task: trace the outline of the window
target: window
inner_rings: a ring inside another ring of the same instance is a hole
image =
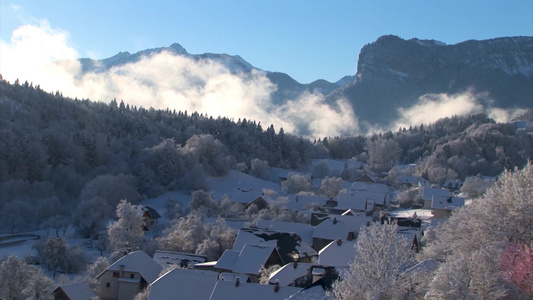
[[[108,287],[110,287],[110,283],[108,281],[106,284],[106,287],[110,288]]]
[[[114,273],[113,271],[113,277],[117,277],[117,279],[120,275],[120,272],[115,271]]]
[[[133,279],[135,278],[134,274],[130,274],[130,278]]]

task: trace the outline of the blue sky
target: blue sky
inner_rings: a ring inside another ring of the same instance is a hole
[[[505,1],[501,0],[391,1],[370,0],[362,1],[294,1],[282,0],[260,1],[206,1],[202,0],[158,1],[93,1],[26,0],[18,1],[0,0],[0,39],[9,43],[13,30],[25,24],[38,24],[46,19],[51,28],[68,33],[67,43],[81,57],[104,58],[109,57],[121,51],[135,52],[144,49],[165,46],[178,42],[192,54],[207,52],[237,54],[255,66],[265,70],[285,72],[304,84],[320,78],[335,81],[346,75],[355,75],[358,55],[361,47],[376,40],[380,35],[393,34],[405,38],[435,39],[450,44],[470,39],[482,39],[520,35],[533,36],[533,0]]]

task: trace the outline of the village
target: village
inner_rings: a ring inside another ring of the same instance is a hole
[[[446,188],[432,185],[422,177],[411,175],[406,171],[396,175],[391,185],[385,182],[383,174],[362,175],[353,182],[343,181],[341,192],[334,197],[317,196],[304,193],[286,195],[286,210],[296,211],[304,214],[309,218],[309,223],[300,223],[270,220],[259,220],[253,224],[244,220],[226,220],[237,233],[233,248],[224,251],[217,261],[209,261],[206,256],[158,249],[152,257],[141,250],[126,253],[95,278],[96,288],[91,290],[85,281],[58,287],[54,292],[56,299],[89,299],[94,296],[103,299],[132,299],[149,286],[148,299],[156,300],[173,299],[250,299],[251,295],[256,299],[329,299],[327,293],[334,281],[341,279],[357,254],[354,247],[360,230],[374,222],[397,224],[398,234],[409,241],[407,251],[419,252],[425,229],[446,221],[454,209],[465,205],[466,198],[458,196],[461,181],[445,182]],[[260,210],[268,207],[273,198],[273,192],[266,193],[256,178],[240,173],[240,179],[222,183],[227,194],[233,187],[232,201],[241,204],[244,211],[254,204]],[[423,203],[415,209],[401,209],[395,198],[399,189],[421,190]],[[327,164],[327,174],[341,174],[346,168],[363,169],[363,165],[355,161],[315,160],[315,166]],[[144,225],[147,229],[161,221],[163,208],[148,200],[144,206]],[[421,262],[412,268],[426,268],[428,272],[435,271],[439,263],[435,260]],[[280,182],[287,180],[288,170],[275,170]],[[319,185],[322,178],[312,178],[313,185]],[[299,175],[313,177],[312,173],[302,173]],[[271,189],[274,185],[270,182],[264,182]],[[415,166],[403,166],[404,171]],[[222,190],[215,195],[222,195]]]

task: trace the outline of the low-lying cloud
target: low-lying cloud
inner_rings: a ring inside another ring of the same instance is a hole
[[[395,123],[392,128],[408,128],[416,125],[433,123],[439,119],[451,116],[461,116],[476,113],[483,111],[483,105],[480,104],[478,100],[480,95],[468,90],[467,92],[452,95],[444,94],[426,94],[419,98],[416,104],[408,108],[400,108],[399,111],[400,118]]]
[[[359,129],[357,119],[349,102],[342,99],[332,104],[327,103],[321,94],[304,93],[280,106],[272,103],[271,96],[277,87],[267,78],[265,72],[254,70],[249,73],[233,74],[223,64],[211,59],[198,60],[164,51],[160,53],[143,57],[139,61],[110,68],[102,72],[81,73],[81,66],[77,59],[79,55],[68,43],[69,36],[66,31],[51,28],[49,23],[43,21],[38,25],[24,25],[15,30],[9,42],[1,41],[0,73],[8,80],[12,81],[16,80],[32,82],[47,91],[60,91],[66,96],[107,102],[115,98],[131,105],[196,112],[215,117],[221,116],[235,119],[244,118],[255,120],[267,126],[273,123],[276,129],[283,127],[286,132],[311,137],[332,136],[342,134],[357,134]]]

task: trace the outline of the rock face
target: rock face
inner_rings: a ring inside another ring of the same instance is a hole
[[[414,105],[422,95],[432,93],[445,93],[452,94],[471,90],[475,92],[487,92],[488,96],[483,105],[503,108],[518,107],[533,107],[533,37],[514,37],[477,41],[467,41],[453,45],[447,45],[437,41],[412,39],[404,40],[395,36],[382,36],[377,41],[363,47],[360,53],[355,80],[329,94],[328,98],[332,100],[343,96],[352,102],[356,113],[362,121],[384,125],[396,118],[400,107],[408,107]]]

